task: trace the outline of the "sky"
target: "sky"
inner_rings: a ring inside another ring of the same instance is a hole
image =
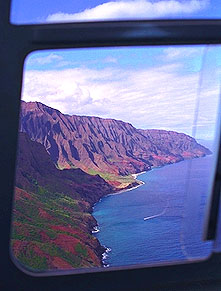
[[[76,21],[83,21],[117,19],[142,19],[165,18],[220,18],[221,14],[221,0],[117,0],[113,1],[95,0],[85,0],[81,1],[65,0],[12,0],[11,22],[18,24],[38,23],[53,22]]]
[[[165,46],[163,47],[144,47],[77,49],[34,52],[27,57],[24,68],[22,99],[26,101],[38,101],[57,109],[66,114],[71,114],[97,116],[105,118],[115,118],[132,124],[137,128],[155,128],[179,131],[192,135],[195,130],[194,125],[197,125],[196,138],[212,139],[219,106],[220,76],[221,61],[219,57],[221,50],[219,46]]]
[[[55,50],[30,53],[25,62],[22,95],[22,99],[26,101],[38,101],[57,109],[66,114],[87,115],[119,119],[132,124],[137,128],[154,128],[172,130],[186,133],[201,139],[213,139],[215,131],[219,105],[221,64],[220,46],[177,46],[80,49]],[[219,17],[221,13],[221,1],[190,0],[186,1],[173,0],[149,1],[145,0],[123,1],[89,1],[13,0],[11,22],[18,24],[70,21],[79,21],[97,19],[101,19],[150,18],[186,18]]]

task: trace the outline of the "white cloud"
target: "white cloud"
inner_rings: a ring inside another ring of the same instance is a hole
[[[203,51],[204,47],[199,48],[199,47],[171,47],[164,49],[164,53],[163,58],[168,61],[174,61],[179,59],[180,58],[192,57],[201,56]]]
[[[52,22],[84,21],[114,19],[141,19],[150,18],[148,19],[170,16],[177,16],[181,14],[189,14],[197,12],[202,10],[206,8],[210,0],[187,0],[183,1],[175,0],[161,0],[156,2],[145,0],[133,0],[129,1],[123,0],[121,1],[112,1],[101,4],[95,7],[86,9],[81,12],[70,14],[72,13],[67,13],[59,12],[54,14],[50,14],[45,21]]]
[[[25,72],[22,96],[23,100],[28,101],[39,101],[59,110],[64,113],[72,114],[100,116],[106,118],[114,118],[129,122],[138,128],[164,128],[182,131],[191,134],[191,129],[193,124],[199,77],[198,73],[194,73],[186,75],[181,74],[182,68],[180,64],[171,64],[148,69],[130,70],[126,70],[114,68],[107,68],[102,70],[83,68],[77,68],[60,70],[42,71],[33,70]],[[199,121],[201,125],[207,126],[215,121],[219,90],[218,84],[213,75],[214,81],[209,76],[209,81],[204,83],[200,96]]]
[[[104,59],[104,63],[110,63],[117,64],[118,62],[117,58],[111,57],[113,56],[109,56]]]
[[[46,56],[39,57],[33,58],[28,60],[29,64],[33,64],[44,65],[52,63],[55,61],[62,61],[63,59],[63,57],[59,55],[52,53]]]

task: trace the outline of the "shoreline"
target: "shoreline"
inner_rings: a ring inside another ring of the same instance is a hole
[[[99,199],[99,201],[93,205],[92,210],[93,208],[92,215],[93,217],[94,207],[97,203],[101,202],[102,199],[108,196],[118,195],[119,194],[136,189],[141,186],[145,184],[145,182],[138,180],[135,179],[140,175],[150,171],[156,169],[171,165],[176,164],[181,162],[190,161],[194,159],[204,158],[211,155],[205,155],[205,156],[190,158],[192,159],[186,159],[175,162],[176,163],[171,163],[160,166],[152,166],[150,170],[141,172],[140,173],[132,174],[130,175],[134,177],[134,182],[129,185],[131,185],[136,182],[139,183],[137,182],[141,183],[139,184],[130,188],[125,188],[116,192],[108,194]],[[106,246],[101,244],[99,240],[96,236],[96,233],[100,232],[99,226],[98,222],[97,224],[92,231],[92,235],[94,235],[98,240],[100,244],[105,250],[102,254],[101,257],[102,267],[106,268],[109,267],[109,264],[104,261],[108,258],[108,253],[111,252],[111,248],[106,247]]]
[[[142,171],[144,172],[140,172],[135,174],[131,174],[132,177],[133,175],[134,180],[135,181],[131,183],[131,184],[124,188],[116,192],[108,194],[105,196],[104,197],[115,195],[116,195],[129,191],[133,190],[145,184],[146,183],[140,180],[136,180],[138,176],[147,172],[148,171]],[[129,188],[128,187],[134,183],[140,183],[136,185]]]
[[[146,173],[148,171],[143,171],[135,174],[131,174],[131,177],[132,175],[135,179],[140,175]],[[149,171],[152,169],[148,170]]]
[[[105,249],[105,251],[102,255],[102,263],[104,268],[110,267],[109,266],[109,264],[105,263],[105,259],[107,259],[108,255],[108,253],[112,251],[112,249],[105,246],[103,246]]]
[[[125,188],[116,192],[108,194],[105,196],[104,197],[116,195],[121,194],[125,192],[131,191],[145,184],[145,182],[141,181],[138,182],[141,183],[137,185],[130,188]]]
[[[104,261],[107,259],[108,255],[108,253],[112,251],[111,248],[109,248],[104,245],[102,245],[98,238],[96,236],[96,234],[100,232],[99,224],[98,223],[96,219],[93,215],[95,205],[101,202],[103,198],[110,196],[121,194],[125,192],[130,191],[136,189],[141,186],[145,184],[145,182],[138,180],[136,180],[137,177],[142,174],[146,173],[148,171],[144,171],[142,172],[134,174],[130,174],[134,177],[134,182],[130,184],[137,183],[141,183],[137,185],[130,188],[126,188],[116,192],[105,195],[104,197],[100,198],[98,202],[93,205],[91,214],[94,218],[95,219],[97,223],[93,228],[91,232],[91,234],[98,240],[99,244],[106,250],[101,254],[101,260],[103,269],[104,268],[108,268],[110,266]]]

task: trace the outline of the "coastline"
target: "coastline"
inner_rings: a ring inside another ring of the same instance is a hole
[[[127,192],[135,189],[145,184],[145,182],[141,181],[138,182],[141,183],[137,185],[130,188],[126,187],[128,188],[123,188],[123,189],[113,193],[108,194],[104,197],[108,196],[111,196],[121,194],[125,192]]]
[[[143,234],[149,235],[151,228],[159,227],[156,231],[157,235],[161,235],[163,230],[167,234],[170,230],[171,238],[176,237],[173,233],[174,226],[179,228],[182,209],[181,207],[175,208],[175,213],[173,207],[180,204],[175,203],[180,203],[181,199],[185,198],[185,193],[183,193],[183,186],[182,181],[185,180],[185,171],[188,161],[184,161],[181,165],[175,164],[160,172],[151,173],[150,178],[148,174],[143,175],[143,180],[147,182],[144,188],[139,189],[120,197],[113,197],[103,200],[104,206],[102,204],[95,208],[94,216],[98,218],[100,226],[100,232],[96,237],[101,241],[103,245],[112,249],[109,253],[106,249],[103,255],[104,268],[120,266],[121,262],[128,263],[127,259],[130,258],[130,263],[134,261],[139,263],[139,257],[143,259],[143,254],[148,263],[152,258],[152,254],[148,257],[149,246],[155,248],[155,232],[151,235],[150,240],[147,240],[147,248],[145,245],[145,237]],[[196,160],[193,168],[198,173],[196,177],[202,179],[202,187],[199,189],[204,189],[204,179],[201,174],[204,174],[204,165],[213,165],[209,163],[213,159],[208,155],[208,162],[202,157]],[[164,243],[156,243],[156,254],[163,257],[164,253],[160,249],[164,247]],[[173,253],[171,246],[169,244],[165,246],[168,254],[171,250],[171,256],[182,256],[182,252],[177,251]],[[172,185],[173,181],[175,176],[177,182],[175,191],[170,192],[167,185]],[[163,198],[162,203],[158,204],[158,197],[154,194],[162,189]],[[144,206],[142,193],[143,191],[150,196],[150,200],[145,200],[148,212]],[[136,239],[142,241],[144,247],[144,251],[137,247],[136,243]],[[136,223],[138,231],[132,237],[131,232],[134,230],[130,223]],[[179,245],[179,240],[175,240],[174,248],[178,251]],[[199,181],[195,179],[195,171],[191,181],[197,185]],[[116,207],[116,211],[111,217],[113,207]],[[113,230],[117,234],[116,238],[112,234]],[[133,256],[134,252],[138,252],[139,256]],[[143,226],[143,219],[146,220],[147,224]],[[172,197],[177,199],[173,205]],[[206,199],[207,195],[204,191],[203,197]],[[180,174],[183,174],[179,182]],[[208,176],[206,172],[205,176],[206,180]],[[169,178],[165,182],[165,177]],[[164,217],[159,217],[163,215],[167,215]],[[167,226],[170,227],[168,232]],[[197,206],[201,207],[201,203]],[[148,180],[150,184],[148,187]],[[149,203],[150,201],[155,203]],[[132,227],[130,229],[128,225]],[[170,206],[168,210],[168,205]]]
[[[135,179],[140,175],[146,173],[148,171],[143,171],[135,174],[131,174]],[[150,168],[150,170],[151,170],[151,169]]]
[[[138,176],[147,172],[148,171],[142,171],[144,172],[140,172],[135,174],[131,174],[132,177],[133,175],[134,180],[135,181],[126,187],[116,192],[105,195],[107,196],[104,197],[109,196],[116,195],[129,191],[133,190],[145,184],[145,182],[138,180],[136,180]],[[132,188],[131,186],[132,184]],[[137,185],[134,185],[135,184]]]
[[[145,182],[138,180],[136,180],[139,175],[146,173],[146,171],[145,171],[138,173],[134,174],[130,174],[133,176],[134,180],[135,181],[125,188],[119,191],[112,193],[106,195],[101,198],[93,205],[91,214],[96,221],[96,225],[92,227],[91,233],[98,241],[101,247],[101,249],[104,249],[104,252],[102,252],[101,257],[102,267],[106,268],[110,266],[106,263],[105,264],[105,259],[107,259],[109,251],[110,252],[111,252],[111,248],[107,247],[106,246],[101,244],[99,240],[96,236],[95,234],[99,232],[100,232],[99,226],[97,221],[93,215],[94,208],[97,203],[101,202],[102,198],[109,196],[117,195],[129,191],[136,189],[141,186],[145,184]],[[131,187],[130,186],[135,184],[136,182],[136,185]],[[128,188],[129,187],[131,188]]]
[[[93,217],[94,206],[101,201],[104,197],[116,195],[121,194],[125,192],[130,191],[136,189],[141,186],[145,184],[145,182],[138,180],[137,179],[138,176],[147,172],[147,171],[142,171],[142,172],[130,175],[133,176],[134,180],[134,182],[130,183],[128,186],[123,189],[120,190],[113,193],[106,194],[106,195],[99,199],[99,201],[94,204],[92,208],[93,209],[91,214],[92,214]],[[102,249],[105,250],[101,253],[101,257],[102,267],[109,267],[108,263],[105,262],[108,256],[108,253],[111,252],[111,248],[107,247],[106,246],[101,244],[99,240],[96,236],[96,232],[97,233],[100,231],[99,226],[98,222],[94,227],[92,233],[97,239],[101,247],[101,251]],[[164,165],[158,166],[152,166],[150,170],[149,169],[148,172],[152,170],[181,162],[187,161],[191,161],[192,159],[196,159],[206,157],[207,155],[200,157],[196,157],[189,159],[185,159],[178,161],[174,163],[169,163]],[[96,222],[98,221],[95,218]]]
[[[136,189],[141,186],[145,184],[145,182],[138,180],[137,179],[138,176],[147,172],[147,171],[143,171],[135,174],[131,174],[131,175],[134,179],[134,182],[131,183],[126,187],[118,191],[111,193],[107,194],[101,198],[93,205],[91,215],[94,217],[93,215],[94,207],[97,203],[101,202],[101,200],[105,197],[122,194],[122,193]],[[111,252],[111,248],[107,247],[106,246],[101,244],[99,240],[96,236],[96,233],[100,232],[99,225],[96,219],[94,218],[96,220],[96,224],[93,228],[91,232],[92,236],[93,234],[95,238],[96,237],[101,247],[101,251],[103,250],[102,254],[101,252],[101,257],[102,267],[109,267],[109,265],[104,261],[107,259],[109,251],[110,252]],[[159,166],[152,166],[150,170],[149,169],[148,172],[152,170],[164,167],[170,165],[186,161],[191,161],[192,159],[196,159],[206,157],[207,155],[200,157],[193,157],[195,158],[181,160],[174,163],[171,163]]]
[[[94,206],[98,203],[105,197],[122,194],[122,193],[136,189],[141,186],[145,184],[145,182],[138,180],[137,179],[138,176],[147,172],[147,171],[143,171],[135,174],[131,174],[132,177],[133,175],[134,180],[135,181],[131,183],[126,187],[120,190],[113,193],[106,194],[106,195],[99,199],[99,201],[94,204],[92,208],[93,209],[91,214],[92,214],[93,217]],[[99,240],[96,236],[96,233],[100,232],[99,225],[96,219],[95,219],[97,223],[96,226],[94,226],[92,233],[93,236],[97,238],[101,246],[101,250],[103,248],[104,251],[102,252],[101,257],[102,267],[109,267],[109,265],[104,261],[107,259],[109,251],[110,253],[112,249],[101,244]],[[186,161],[191,161],[192,159],[196,159],[206,157],[207,155],[200,157],[193,157],[195,158],[181,160],[174,163],[169,163],[164,165],[158,166],[152,166],[150,170],[149,169],[148,172],[152,170],[164,167],[170,165]]]

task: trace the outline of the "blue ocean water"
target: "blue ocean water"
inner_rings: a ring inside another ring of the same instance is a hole
[[[161,262],[170,262],[187,260],[199,258],[206,258],[211,252],[212,245],[211,242],[203,242],[202,237],[205,213],[206,202],[209,195],[209,186],[211,178],[211,170],[213,166],[213,155],[207,157],[184,161],[152,170],[143,174],[139,175],[138,179],[144,182],[145,184],[133,190],[113,195],[108,195],[95,205],[93,215],[98,222],[99,232],[95,234],[101,244],[107,247],[111,250],[104,256],[104,262],[110,266],[121,266],[139,264],[151,264]]]

